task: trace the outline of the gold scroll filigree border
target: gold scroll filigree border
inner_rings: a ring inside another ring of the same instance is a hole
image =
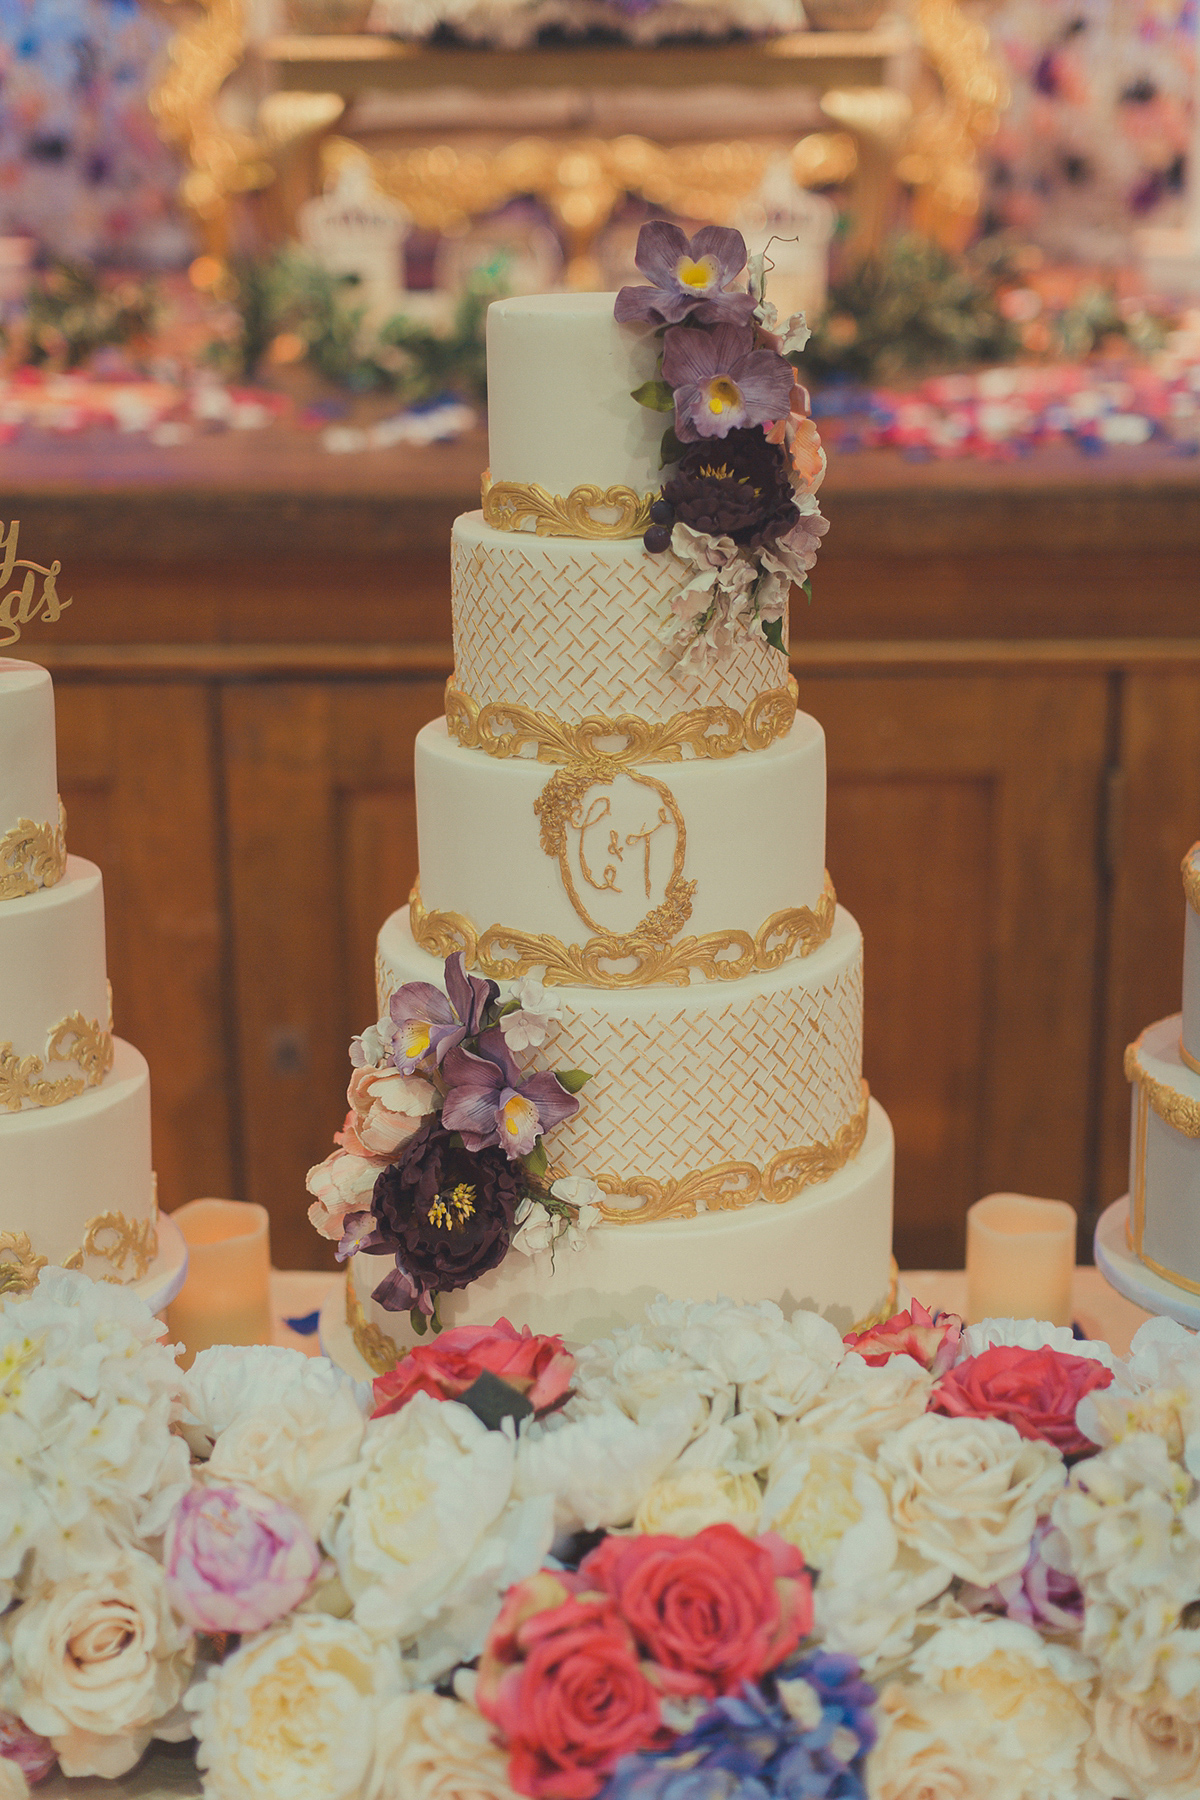
[[[1182,861],[1181,866],[1185,896],[1188,904],[1193,911],[1200,915],[1200,840],[1189,849]]]
[[[1142,1064],[1139,1053],[1142,1041],[1141,1036],[1125,1049],[1124,1070],[1126,1079],[1137,1086],[1143,1098],[1162,1121],[1188,1138],[1200,1138],[1200,1102],[1152,1076]]]
[[[794,956],[808,956],[829,938],[835,918],[836,896],[828,874],[818,906],[786,909],[771,916],[755,935],[740,930],[685,937],[673,945],[636,936],[617,937],[595,936],[581,945],[568,945],[548,934],[529,934],[494,925],[481,933],[464,914],[442,911],[425,911],[417,882],[410,893],[410,928],[417,945],[441,960],[462,950],[468,966],[496,980],[511,981],[540,967],[544,984],[620,989],[648,985],[686,986],[694,970],[708,980],[734,980],[780,967]],[[612,969],[614,962],[633,962],[633,969]]]
[[[527,747],[534,748],[539,762],[567,764],[587,760],[623,768],[635,763],[682,761],[685,746],[696,759],[725,759],[739,752],[763,750],[792,730],[798,706],[798,686],[790,675],[785,686],[758,693],[741,714],[732,707],[715,705],[675,713],[664,721],[650,721],[628,713],[609,718],[595,713],[573,724],[516,702],[494,701],[481,705],[449,678],[444,694],[448,730],[462,747],[480,749],[498,759],[518,758]],[[601,749],[599,740],[625,740],[615,749]]]
[[[25,1293],[36,1285],[41,1269],[47,1266],[48,1259],[33,1250],[29,1234],[23,1231],[13,1232],[0,1232],[0,1295]]]
[[[608,1223],[628,1225],[694,1217],[699,1212],[738,1211],[759,1201],[779,1205],[796,1197],[806,1186],[827,1180],[856,1156],[866,1136],[869,1100],[867,1084],[863,1082],[860,1106],[828,1143],[818,1142],[779,1152],[763,1169],[748,1161],[729,1161],[661,1183],[650,1178],[599,1173],[593,1178],[607,1195],[636,1197],[644,1202],[639,1208],[626,1210],[602,1204],[601,1215]]]
[[[88,1020],[78,1011],[53,1026],[44,1059],[34,1054],[18,1056],[12,1042],[0,1043],[0,1107],[16,1113],[27,1102],[38,1109],[61,1104],[83,1093],[88,1086],[99,1086],[114,1064],[114,1045],[111,1030],[102,1029],[98,1020]],[[75,1063],[81,1074],[52,1077],[45,1072],[52,1063]]]
[[[377,1325],[369,1320],[354,1286],[353,1264],[346,1274],[345,1301],[345,1317],[360,1355],[376,1375],[385,1374],[394,1368],[404,1354],[394,1340]]]
[[[133,1275],[125,1279],[141,1280],[158,1254],[158,1236],[154,1219],[131,1220],[118,1211],[105,1211],[87,1221],[80,1247],[64,1260],[63,1267],[70,1270],[82,1271],[86,1257],[97,1257],[107,1262],[118,1272],[118,1276],[104,1275],[103,1280],[113,1281],[124,1275],[126,1261],[133,1260]]]
[[[509,533],[523,530],[526,521],[532,521],[536,535],[608,540],[639,538],[650,523],[650,508],[659,497],[659,489],[642,495],[628,486],[619,485],[603,488],[594,484],[579,484],[566,495],[553,495],[538,484],[493,481],[489,470],[484,471],[481,481],[482,510],[486,524]],[[617,512],[614,520],[595,519],[592,515],[597,508]]]
[[[0,900],[16,899],[57,884],[65,872],[67,858],[65,809],[60,797],[58,826],[22,818],[0,837]]]
[[[629,767],[617,768],[598,759],[587,763],[575,763],[556,770],[534,803],[533,810],[541,822],[540,841],[543,852],[557,860],[564,889],[578,917],[593,932],[601,936],[611,935],[588,911],[578,891],[568,859],[567,829],[578,816],[585,795],[593,787],[610,785],[617,774],[656,793],[676,832],[672,867],[661,903],[643,918],[628,937],[663,943],[677,936],[690,917],[696,882],[682,879],[686,853],[686,823],[675,797],[663,782]],[[582,829],[580,825],[580,860],[583,865]]]

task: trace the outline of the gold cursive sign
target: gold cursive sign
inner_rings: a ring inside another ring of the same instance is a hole
[[[0,648],[16,643],[21,638],[22,628],[40,615],[48,623],[55,623],[73,599],[58,596],[56,582],[62,566],[57,559],[47,567],[17,556],[19,521],[13,518],[6,533],[0,521]],[[23,578],[10,587],[18,571],[23,572]],[[42,576],[41,592],[38,592],[37,576]]]

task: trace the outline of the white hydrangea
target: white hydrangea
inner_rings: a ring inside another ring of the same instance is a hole
[[[556,1527],[560,1534],[630,1524],[651,1487],[677,1464],[695,1429],[695,1396],[681,1386],[641,1409],[640,1417],[634,1420],[613,1404],[573,1417],[570,1406],[540,1423],[525,1426],[517,1446],[514,1491],[519,1497],[550,1496],[554,1502]]]

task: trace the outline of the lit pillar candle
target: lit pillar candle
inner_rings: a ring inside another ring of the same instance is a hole
[[[1071,1323],[1071,1295],[1075,1256],[1077,1219],[1073,1208],[1065,1202],[997,1192],[970,1206],[967,1216],[967,1314],[971,1322],[993,1317],[1035,1318],[1062,1325]]]
[[[167,1324],[173,1340],[183,1342],[186,1353],[182,1360],[187,1367],[199,1351],[217,1344],[252,1345],[272,1342],[273,1324],[270,1302],[270,1264],[268,1214],[261,1205],[204,1197],[185,1204],[169,1215],[182,1233],[189,1250],[188,1274],[182,1289],[167,1310]]]

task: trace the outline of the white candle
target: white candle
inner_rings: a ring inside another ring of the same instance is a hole
[[[274,1337],[270,1298],[269,1219],[262,1205],[205,1197],[185,1204],[170,1214],[189,1247],[188,1275],[182,1289],[167,1310],[167,1325],[174,1340],[183,1342],[186,1353],[180,1360],[189,1367],[197,1352],[217,1344],[253,1345],[270,1343]]]
[[[999,1192],[986,1197],[969,1208],[967,1216],[967,1317],[973,1323],[989,1317],[1037,1318],[1059,1325],[1070,1324],[1077,1221],[1074,1209],[1065,1202]]]

